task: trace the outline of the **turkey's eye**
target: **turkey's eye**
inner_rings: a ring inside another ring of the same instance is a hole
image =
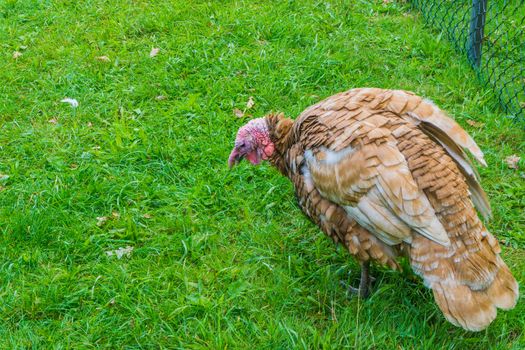
[[[239,144],[238,147],[239,148],[241,149],[245,147],[245,142],[243,142]]]

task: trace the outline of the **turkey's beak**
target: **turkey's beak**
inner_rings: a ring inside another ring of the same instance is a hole
[[[237,164],[242,160],[243,156],[237,149],[238,148],[234,148],[231,153],[228,160],[228,165],[230,169]]]

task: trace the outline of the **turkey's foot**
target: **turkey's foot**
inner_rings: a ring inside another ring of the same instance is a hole
[[[361,274],[359,286],[355,287],[348,283],[341,281],[342,285],[347,288],[348,295],[357,295],[358,297],[363,299],[368,297],[370,295],[371,285],[375,280],[375,277],[370,276],[369,271],[370,262],[368,261],[361,264]]]

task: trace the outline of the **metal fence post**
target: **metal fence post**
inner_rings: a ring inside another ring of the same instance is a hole
[[[487,7],[487,0],[473,0],[472,4],[469,35],[468,48],[468,57],[471,63],[475,68],[479,68],[481,62],[482,44],[484,29]]]

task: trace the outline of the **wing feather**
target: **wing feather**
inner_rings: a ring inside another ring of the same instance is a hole
[[[416,107],[411,110],[406,109],[401,114],[420,127],[422,131],[443,147],[456,163],[467,181],[472,197],[475,206],[486,219],[491,218],[492,214],[490,204],[486,195],[480,184],[480,178],[473,164],[465,153],[463,149],[467,149],[481,165],[487,166],[483,153],[469,134],[455,121],[449,117],[429,100],[421,100],[421,98],[400,91],[395,93],[392,101],[399,99],[419,99],[420,103]],[[388,109],[393,111],[397,109],[397,105],[393,104]]]
[[[433,208],[425,195],[418,187],[409,169],[405,159],[394,143],[383,142],[379,146],[373,142],[351,151],[343,150],[338,152],[325,150],[322,156],[312,151],[307,151],[305,155],[306,162],[313,181],[315,185],[323,195],[338,204],[344,206],[349,214],[364,227],[375,233],[387,244],[397,244],[402,241],[411,242],[411,229],[443,245],[451,244],[447,232],[436,216]],[[389,134],[388,129],[373,129],[373,133],[379,133],[383,139]]]

